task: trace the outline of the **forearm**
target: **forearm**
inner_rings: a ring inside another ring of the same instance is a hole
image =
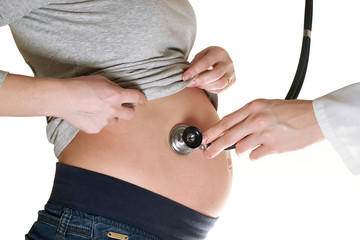
[[[57,116],[57,109],[56,105],[59,101],[58,96],[60,96],[63,88],[63,84],[59,79],[49,78],[30,77],[12,74],[8,74],[5,79],[0,88],[0,116]]]

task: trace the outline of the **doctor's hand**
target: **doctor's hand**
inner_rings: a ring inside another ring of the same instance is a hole
[[[204,141],[205,144],[212,143],[205,152],[206,158],[212,158],[219,154],[222,150],[236,143],[236,153],[240,154],[251,149],[250,159],[255,160],[270,154],[279,153],[300,149],[307,146],[324,139],[322,132],[317,122],[312,105],[312,101],[304,100],[274,100],[258,99],[249,103],[237,111],[226,116],[214,126],[203,133]]]
[[[234,66],[232,60],[226,50],[220,47],[212,46],[205,49],[198,53],[190,64],[189,68],[183,73],[183,80],[188,81],[192,79],[199,74],[192,83],[188,87],[197,87],[213,93],[219,93],[223,91],[236,82]]]

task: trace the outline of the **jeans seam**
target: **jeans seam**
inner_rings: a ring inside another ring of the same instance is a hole
[[[61,237],[65,239],[65,235],[67,231],[70,219],[71,219],[71,216],[72,210],[67,208],[64,208],[63,213],[61,216],[58,227],[56,233],[56,235]]]
[[[94,237],[95,227],[96,221],[95,220],[95,216],[92,216],[92,220],[91,229],[90,238],[93,239]]]
[[[69,233],[76,233],[81,234],[87,237],[92,237],[92,233],[84,229],[72,226],[68,226],[68,229],[67,229]],[[58,222],[54,220],[43,216],[39,216],[38,219],[39,222],[43,222],[42,223],[51,225],[57,228],[59,227],[59,223]]]

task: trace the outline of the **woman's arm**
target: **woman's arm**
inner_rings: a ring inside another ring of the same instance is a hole
[[[11,74],[7,74],[5,79],[0,88],[0,116],[53,116],[55,113],[54,103],[53,98],[62,92],[61,85],[58,79],[46,78],[35,78],[24,76]]]
[[[122,88],[105,78],[100,76],[96,76],[82,77],[67,79],[43,78],[39,77],[29,77],[20,75],[8,74],[5,79],[0,88],[0,116],[54,116],[62,118],[75,127],[89,133],[97,133],[104,127],[115,122],[118,118],[127,120],[132,119],[134,113],[134,109],[123,105],[125,103],[144,103],[147,101],[145,96],[140,92],[136,90]]]

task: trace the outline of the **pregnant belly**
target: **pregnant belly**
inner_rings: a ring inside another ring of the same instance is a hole
[[[188,88],[176,94],[148,102],[145,106],[135,106],[135,117],[130,121],[120,120],[114,125],[104,128],[99,134],[91,135],[80,131],[62,153],[59,159],[61,163],[82,168],[101,173],[126,181],[159,194],[209,216],[217,217],[226,202],[231,188],[232,174],[230,154],[223,152],[217,157],[210,160],[205,158],[202,150],[198,149],[186,156],[179,155],[172,150],[168,140],[171,129],[177,124],[193,125],[203,131],[216,123],[219,119],[216,111],[202,90],[193,88]]]

